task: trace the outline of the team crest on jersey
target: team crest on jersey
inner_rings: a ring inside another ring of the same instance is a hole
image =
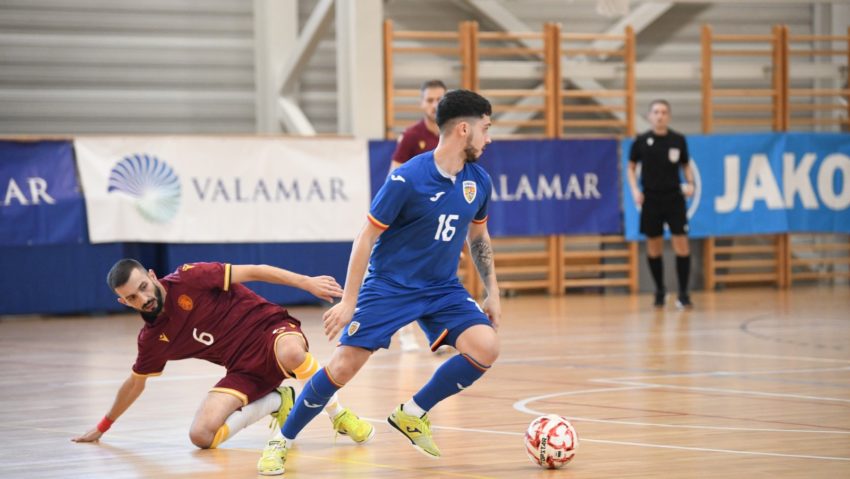
[[[184,272],[195,267],[194,265],[190,264],[184,264],[181,269]]]
[[[347,330],[348,336],[352,336],[359,330],[360,324],[358,321],[352,321],[349,325]]]
[[[186,311],[191,311],[193,308],[193,300],[188,296],[184,294],[179,296],[178,301],[178,306]]]
[[[466,201],[470,204],[475,200],[477,193],[477,184],[473,181],[463,181],[463,187],[464,197]]]
[[[159,336],[159,341],[165,342],[169,342],[169,340],[165,333],[161,333]]]
[[[424,140],[420,140],[419,143],[419,149],[421,150],[425,150],[426,146],[426,142]]]

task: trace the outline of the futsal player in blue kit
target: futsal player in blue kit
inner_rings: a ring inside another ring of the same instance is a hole
[[[499,341],[496,333],[501,311],[491,243],[486,224],[492,182],[485,170],[475,163],[491,140],[489,136],[491,105],[484,97],[467,90],[454,90],[446,93],[438,106],[436,119],[440,130],[440,140],[435,150],[416,156],[392,172],[372,202],[367,221],[353,243],[343,299],[324,314],[324,331],[331,341],[342,331],[340,342],[326,366],[314,375],[304,387],[282,429],[283,439],[270,440],[257,467],[262,474],[283,474],[286,454],[298,434],[322,409],[335,392],[349,382],[377,349],[389,347],[391,337],[400,328],[416,318],[428,336],[433,350],[443,344],[454,346],[459,353],[443,363],[428,382],[409,400],[396,408],[387,420],[422,453],[439,458],[440,452],[433,440],[427,413],[439,402],[469,387],[489,369],[499,355]],[[472,259],[482,279],[487,295],[480,307],[459,282],[456,273],[464,239],[469,242]]]

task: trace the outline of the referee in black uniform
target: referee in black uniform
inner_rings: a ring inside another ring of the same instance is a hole
[[[631,146],[628,179],[637,207],[641,209],[640,230],[647,238],[647,253],[649,267],[656,286],[654,307],[661,308],[665,305],[666,289],[664,284],[662,259],[664,224],[668,224],[672,238],[672,245],[676,255],[676,266],[679,288],[677,308],[692,308],[688,291],[688,282],[690,271],[690,253],[687,235],[688,230],[685,199],[694,193],[694,176],[689,164],[689,154],[685,137],[668,127],[670,116],[670,104],[665,100],[654,100],[650,105],[648,117],[653,129],[638,136]],[[642,191],[638,188],[636,171],[638,162],[642,164],[641,181]],[[687,183],[682,186],[679,171],[683,173]]]

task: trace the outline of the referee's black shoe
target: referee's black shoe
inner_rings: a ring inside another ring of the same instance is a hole
[[[664,291],[659,291],[655,293],[654,307],[658,309],[664,308],[665,304],[666,292]]]
[[[687,293],[679,294],[676,303],[677,309],[692,309],[693,305],[688,294]]]

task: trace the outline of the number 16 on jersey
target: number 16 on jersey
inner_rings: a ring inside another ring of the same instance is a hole
[[[451,214],[450,215],[442,214],[438,217],[439,223],[434,238],[436,240],[441,240],[445,242],[451,241],[456,232],[456,227],[452,224],[455,220],[459,219],[459,215]]]

